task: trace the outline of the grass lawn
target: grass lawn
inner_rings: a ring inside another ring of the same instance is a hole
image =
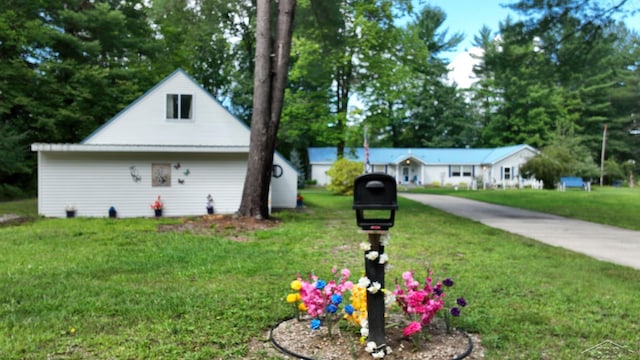
[[[278,213],[283,225],[249,235],[248,241],[238,242],[223,237],[157,231],[157,224],[177,222],[177,219],[41,219],[19,225],[0,227],[0,353],[3,359],[265,359],[265,354],[248,352],[248,344],[252,341],[266,341],[265,330],[291,313],[284,299],[295,274],[313,272],[322,277],[329,277],[331,266],[349,267],[356,278],[363,269],[363,256],[358,244],[368,238],[357,230],[350,197],[334,196],[320,190],[303,190],[307,211]],[[388,288],[402,272],[413,268],[420,279],[430,267],[437,278],[453,277],[452,297],[463,296],[470,302],[457,324],[472,332],[480,332],[487,359],[587,359],[581,352],[609,339],[634,351],[623,359],[638,359],[640,324],[640,271],[603,262],[496,230],[401,198],[387,253],[393,266],[386,278]],[[5,204],[0,204],[0,214],[6,213]]]
[[[460,190],[456,191],[450,188],[421,188],[413,189],[412,192],[418,192],[451,195],[498,204],[539,211],[604,224],[635,230],[640,230],[640,188],[623,188],[594,186],[591,192],[587,192],[577,189],[569,189],[565,192],[560,192],[553,190],[533,190],[529,189],[517,190],[496,190],[476,191]]]

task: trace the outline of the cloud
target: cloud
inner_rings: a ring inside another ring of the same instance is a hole
[[[473,73],[473,66],[479,64],[480,60],[473,57],[479,57],[483,55],[483,49],[478,47],[473,47],[466,51],[458,54],[457,54],[448,66],[449,72],[447,79],[450,84],[456,83],[459,88],[469,88],[478,80]]]

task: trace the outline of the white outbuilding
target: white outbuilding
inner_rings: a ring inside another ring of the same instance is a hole
[[[78,144],[60,144],[34,143],[31,147],[38,155],[38,213],[47,217],[65,217],[66,208],[74,208],[78,217],[106,217],[111,206],[115,209],[118,217],[142,217],[155,215],[151,205],[159,195],[164,205],[163,216],[189,216],[206,214],[207,197],[211,195],[215,213],[234,213],[239,209],[246,173],[250,139],[250,129],[226,110],[215,98],[183,71],[178,69],[152,88]],[[298,171],[278,152],[274,157],[273,174],[270,191],[270,204],[272,208],[296,208]]]

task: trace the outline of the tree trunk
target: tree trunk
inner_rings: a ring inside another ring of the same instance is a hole
[[[238,213],[242,216],[249,216],[265,219],[269,218],[269,191],[275,148],[287,77],[290,53],[293,18],[296,0],[280,0],[275,45],[272,54],[270,19],[270,0],[257,0],[256,46],[256,52],[254,82],[253,112],[251,124],[251,133],[247,172],[244,185],[242,199]],[[271,59],[273,53],[273,69]]]

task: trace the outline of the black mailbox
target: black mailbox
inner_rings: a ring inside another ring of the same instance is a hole
[[[398,208],[397,201],[397,195],[396,182],[394,178],[384,173],[371,173],[362,175],[356,178],[354,184],[354,197],[353,208],[356,212],[357,225],[364,230],[387,230],[394,225],[395,210]]]

